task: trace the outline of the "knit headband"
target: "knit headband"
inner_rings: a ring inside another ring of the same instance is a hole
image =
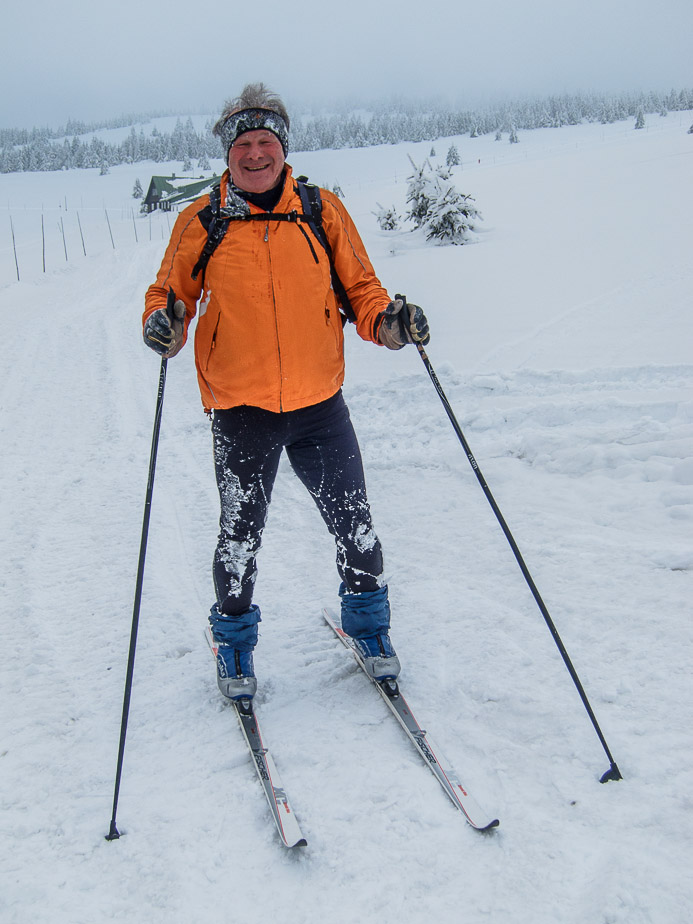
[[[218,131],[219,136],[227,153],[232,145],[240,135],[252,130],[267,130],[273,133],[281,143],[285,157],[288,153],[288,127],[282,116],[271,110],[257,108],[259,109],[247,109],[231,114],[225,121]]]

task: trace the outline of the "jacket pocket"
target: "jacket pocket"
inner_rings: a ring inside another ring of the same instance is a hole
[[[332,298],[327,300],[324,305],[325,323],[331,329],[333,342],[337,353],[341,355],[343,348],[343,330],[341,320],[341,314],[337,306],[336,299]]]
[[[217,311],[216,318],[211,318],[208,313],[204,316],[210,323],[202,325],[198,321],[198,327],[196,333],[196,351],[199,365],[202,372],[206,372],[210,366],[216,345],[218,335],[220,319],[220,313]]]

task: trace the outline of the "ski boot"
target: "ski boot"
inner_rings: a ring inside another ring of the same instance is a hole
[[[362,658],[367,672],[376,682],[390,680],[394,681],[400,673],[401,668],[399,660],[395,652],[388,633],[362,638],[353,638],[354,646]]]
[[[220,692],[226,697],[232,700],[252,699],[257,690],[257,681],[254,673],[253,658],[252,652],[243,652],[219,642],[216,656],[217,676],[217,681]]]
[[[342,628],[351,637],[355,647],[364,662],[367,673],[377,682],[389,680],[394,681],[400,673],[400,663],[389,638],[390,612],[387,584],[371,592],[350,593],[343,582],[340,587]]]
[[[251,700],[257,690],[257,682],[254,671],[253,660],[253,650],[257,642],[258,631],[257,625],[261,618],[259,608],[254,604],[244,613],[231,616],[221,613],[218,602],[211,607],[209,621],[212,635],[216,648],[217,681],[220,692],[226,697],[235,701],[242,700]]]

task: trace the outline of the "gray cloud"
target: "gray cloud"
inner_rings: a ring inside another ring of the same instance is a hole
[[[69,118],[88,119],[150,109],[206,109],[213,112],[247,80],[263,79],[290,99],[375,98],[396,94],[445,97],[471,105],[497,96],[592,90],[667,89],[693,85],[693,57],[688,46],[693,29],[693,4],[688,0],[664,0],[657,4],[643,0],[502,0],[447,0],[429,8],[419,0],[356,0],[334,7],[312,0],[298,7],[270,0],[262,5],[210,1],[198,9],[180,0],[140,2],[129,0],[104,8],[78,0],[67,0],[60,5],[44,0],[28,0],[5,11],[3,27],[9,40],[0,64],[4,92],[0,121],[3,126],[59,125]]]

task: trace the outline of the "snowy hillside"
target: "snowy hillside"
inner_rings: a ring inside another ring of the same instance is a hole
[[[130,191],[146,165],[99,170],[1,176],[0,294],[2,591],[0,917],[4,924],[96,924],[211,924],[266,919],[281,924],[418,922],[517,924],[689,924],[693,911],[692,680],[693,354],[692,112],[649,119],[645,132],[623,123],[528,131],[516,145],[466,137],[434,142],[440,161],[453,140],[464,159],[454,178],[486,218],[477,245],[434,248],[409,231],[382,232],[373,215],[377,202],[404,210],[409,160],[428,156],[432,143],[295,155],[292,166],[321,184],[339,183],[384,285],[426,308],[432,331],[429,356],[575,664],[625,780],[599,785],[608,763],[560,657],[415,350],[387,353],[348,334],[346,395],[362,447],[374,520],[384,548],[393,605],[393,639],[403,664],[402,685],[420,721],[441,745],[478,801],[501,822],[484,836],[464,824],[376,694],[319,616],[321,605],[336,605],[337,578],[330,538],[304,489],[283,464],[262,548],[256,598],[264,613],[257,653],[258,714],[309,845],[290,853],[280,845],[232,709],[221,700],[204,637],[218,511],[208,423],[201,410],[190,348],[169,363],[119,819],[120,841],[107,840],[159,361],[140,341],[141,300],[161,258],[171,220],[163,214],[140,218]],[[17,280],[9,217],[16,237],[21,282]],[[177,165],[151,165],[150,173],[170,173]],[[41,215],[48,248],[43,273]]]

